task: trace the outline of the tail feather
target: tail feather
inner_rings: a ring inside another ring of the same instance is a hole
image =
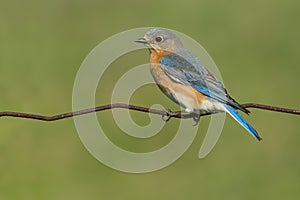
[[[262,139],[259,135],[257,131],[248,123],[245,121],[235,108],[232,107],[228,105],[225,105],[225,108],[228,114],[229,114],[241,125],[253,136],[258,140],[262,140]]]

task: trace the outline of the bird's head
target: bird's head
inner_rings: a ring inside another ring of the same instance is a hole
[[[174,52],[177,48],[181,48],[183,46],[182,45],[179,39],[175,34],[170,31],[166,29],[160,28],[153,28],[148,31],[143,38],[141,38],[135,41],[136,42],[145,44],[150,50],[151,51],[165,51]]]

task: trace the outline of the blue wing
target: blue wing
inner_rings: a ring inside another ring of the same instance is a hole
[[[243,119],[236,109],[239,109],[248,114],[250,112],[244,108],[233,99],[227,92],[220,81],[217,80],[204,66],[198,59],[193,56],[190,52],[186,51],[187,52],[180,52],[180,54],[171,53],[164,56],[163,57],[160,62],[161,67],[166,74],[174,81],[178,82],[185,85],[189,85],[206,96],[213,101],[223,103],[226,111],[228,113],[253,136],[257,139],[261,141],[261,138],[255,129]]]
[[[204,66],[202,63],[189,52],[180,53],[181,55],[173,53],[170,53],[162,57],[161,62],[160,60],[161,67],[166,74],[173,80],[182,84],[191,86],[192,87],[206,96],[212,100],[226,104],[231,106],[237,109],[239,109],[246,113],[249,113],[249,111],[242,107],[231,97],[229,95],[226,90],[223,86],[221,82],[216,79]]]

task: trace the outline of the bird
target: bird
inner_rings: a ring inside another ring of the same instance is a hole
[[[255,138],[259,141],[262,139],[258,133],[240,114],[238,110],[248,114],[251,112],[243,107],[231,97],[221,82],[212,74],[208,70],[197,57],[192,54],[188,49],[186,49],[176,34],[169,30],[164,28],[152,28],[146,32],[145,36],[134,41],[136,42],[144,44],[148,49],[150,53],[150,70],[154,80],[162,92],[173,101],[183,107],[186,113],[196,113],[198,117],[194,117],[194,122],[198,123],[201,115],[213,114],[221,112],[226,112],[231,116]]]

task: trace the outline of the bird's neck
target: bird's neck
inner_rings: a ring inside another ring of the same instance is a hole
[[[170,53],[170,52],[166,50],[156,49],[150,49],[150,54],[151,54],[150,58],[150,62],[153,63],[160,63],[161,58],[165,55]]]

